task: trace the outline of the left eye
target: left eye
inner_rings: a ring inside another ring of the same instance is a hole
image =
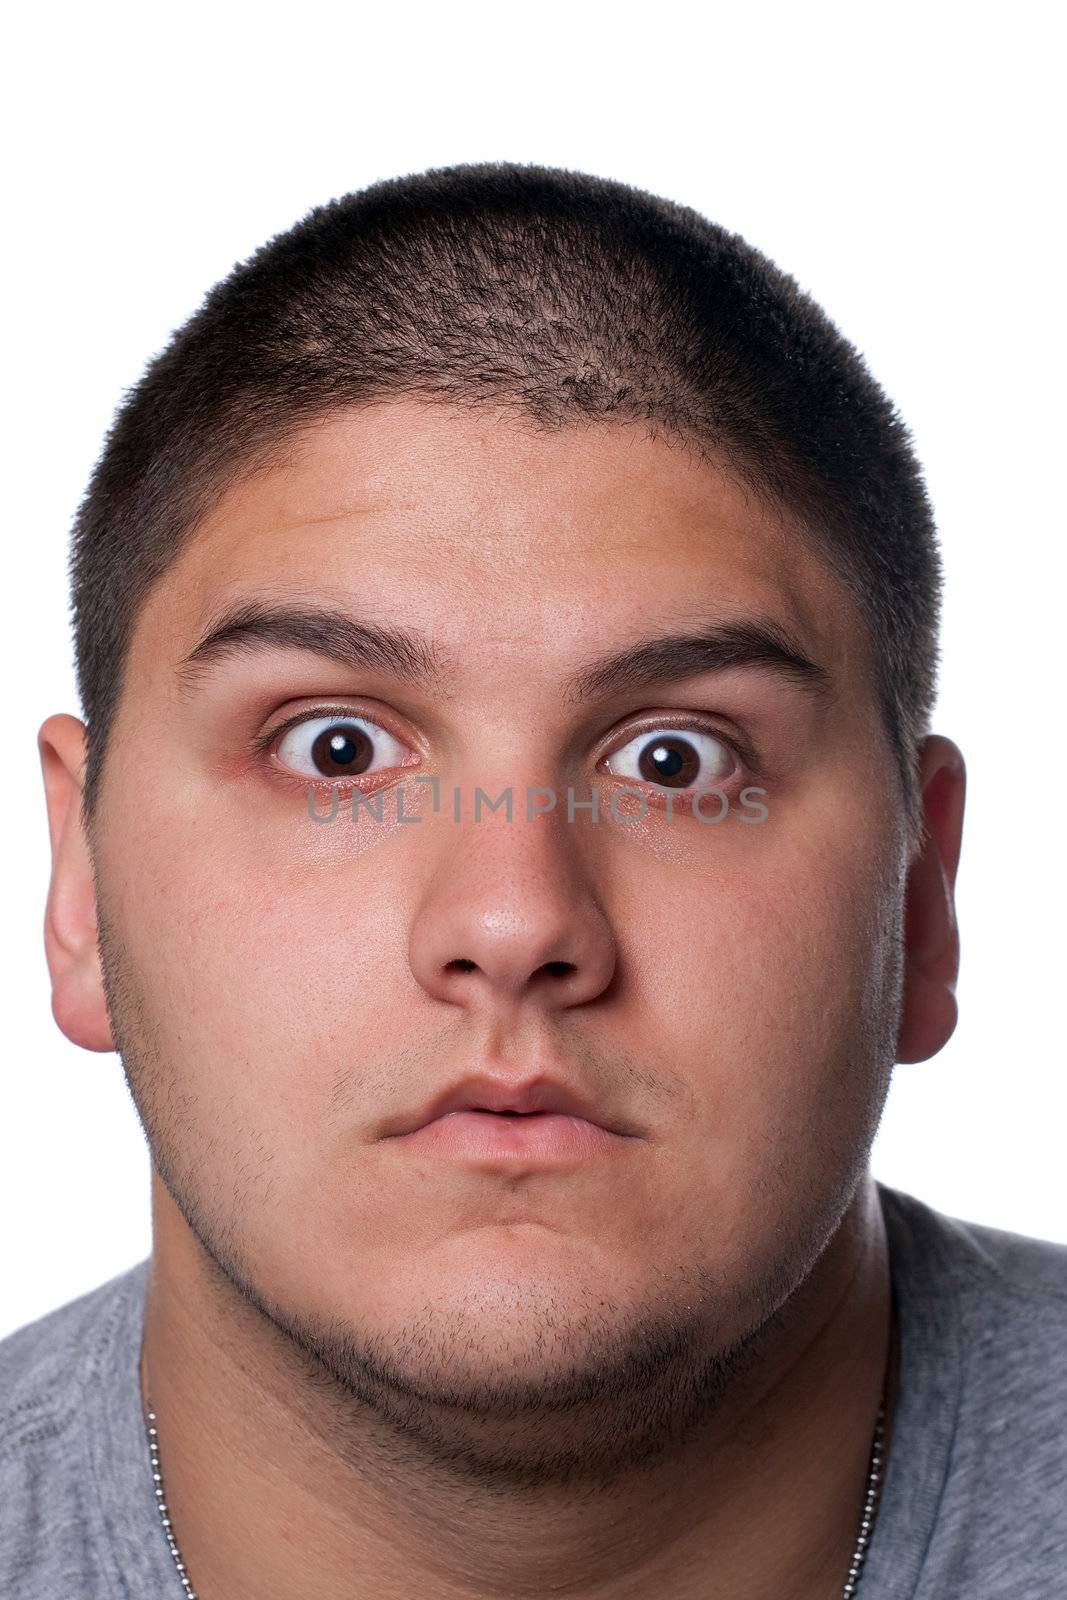
[[[310,718],[289,729],[277,747],[279,760],[310,779],[333,778],[340,780],[404,764],[404,757],[410,753],[407,747],[378,725],[363,717],[347,716],[327,718]]]
[[[615,775],[657,784],[676,790],[715,785],[731,775],[736,763],[730,748],[712,735],[691,730],[663,729],[645,731],[616,750],[607,760],[607,769]]]

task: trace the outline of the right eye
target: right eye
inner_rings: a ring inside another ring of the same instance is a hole
[[[309,717],[289,728],[276,748],[279,760],[307,779],[334,779],[340,781],[373,772],[411,764],[403,758],[412,754],[409,748],[373,721],[361,716],[349,715],[342,717]]]

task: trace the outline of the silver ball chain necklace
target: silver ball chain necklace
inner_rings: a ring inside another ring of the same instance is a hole
[[[873,1437],[864,1503],[859,1532],[840,1600],[850,1600],[855,1594],[872,1532],[883,1473],[884,1455],[884,1431],[888,1374],[883,1386]],[[189,1600],[197,1600],[174,1536],[171,1521],[165,1499],[159,1457],[157,1419],[146,1394],[147,1414],[147,1432],[156,1502],[169,1548],[185,1593]]]

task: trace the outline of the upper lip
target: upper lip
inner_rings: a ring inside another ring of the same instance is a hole
[[[563,1081],[543,1074],[518,1081],[508,1080],[483,1073],[469,1075],[440,1093],[414,1114],[396,1119],[383,1130],[383,1136],[410,1133],[451,1112],[465,1110],[481,1110],[493,1112],[555,1112],[579,1117],[615,1133],[627,1135],[631,1130],[593,1106],[591,1102]]]

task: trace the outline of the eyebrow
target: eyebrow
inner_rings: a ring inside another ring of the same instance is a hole
[[[611,695],[739,666],[767,668],[811,693],[814,698],[828,698],[833,687],[830,671],[810,657],[782,625],[769,618],[742,618],[723,623],[712,623],[696,631],[656,637],[607,655],[583,668],[568,682],[570,696],[580,700]]]
[[[343,610],[321,606],[267,606],[255,601],[242,601],[224,615],[175,668],[183,689],[192,688],[216,663],[249,650],[296,649],[314,652],[345,666],[379,670],[425,687],[440,683],[445,674],[440,659],[422,633],[355,619]],[[810,657],[779,621],[754,617],[710,623],[695,630],[650,638],[593,660],[564,682],[564,694],[577,701],[609,696],[739,666],[768,668],[821,699],[833,688],[829,671]]]
[[[176,667],[182,688],[193,688],[214,665],[237,654],[253,650],[298,649],[324,655],[342,665],[380,670],[416,682],[435,682],[440,676],[440,664],[426,641],[416,632],[357,620],[337,608],[317,606],[266,606],[254,601],[244,601],[229,610]]]

